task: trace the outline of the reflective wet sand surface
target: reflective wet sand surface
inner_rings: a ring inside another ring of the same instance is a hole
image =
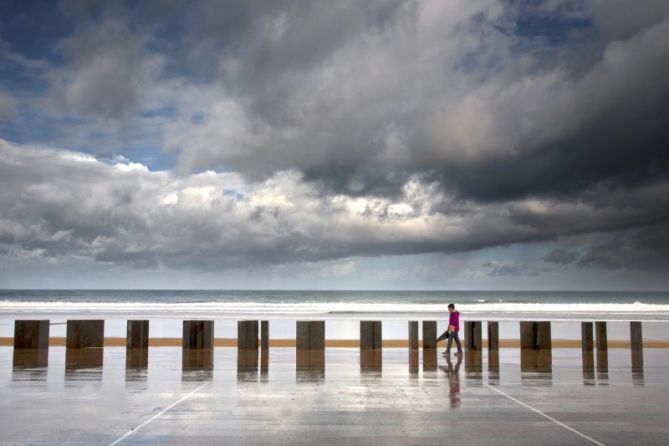
[[[490,359],[486,349],[481,354],[443,357],[440,350],[435,364],[431,356],[425,363],[421,353],[412,355],[405,349],[384,349],[381,357],[360,354],[358,349],[326,349],[322,355],[297,358],[295,348],[274,348],[238,358],[237,348],[215,348],[211,364],[208,356],[184,359],[181,348],[149,348],[147,368],[127,360],[125,348],[105,348],[101,359],[97,349],[91,358],[80,352],[71,357],[61,347],[49,348],[47,363],[40,357],[17,358],[12,348],[0,349],[0,440],[1,444],[247,444],[252,444],[506,445],[669,444],[669,349],[644,349],[642,358],[624,349],[608,350],[606,357],[583,355],[580,349],[553,349],[551,356],[523,354],[517,349],[502,349]]]

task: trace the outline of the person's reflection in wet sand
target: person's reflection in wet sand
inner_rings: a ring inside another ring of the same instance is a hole
[[[449,383],[449,390],[450,408],[456,408],[460,407],[461,400],[460,395],[460,379],[459,370],[463,359],[463,355],[456,355],[457,358],[455,366],[453,364],[449,355],[447,355],[446,358],[447,366],[440,366],[440,369],[446,373]]]

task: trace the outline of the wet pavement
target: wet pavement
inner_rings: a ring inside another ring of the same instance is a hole
[[[384,349],[381,355],[362,355],[358,349],[337,348],[298,359],[293,348],[272,348],[267,355],[237,355],[236,348],[217,348],[205,354],[204,368],[182,356],[181,348],[164,347],[148,349],[148,367],[126,367],[126,348],[111,348],[66,355],[65,348],[50,347],[46,367],[43,358],[17,358],[12,348],[2,347],[0,351],[0,444],[26,444],[104,445],[115,444],[233,444],[432,445],[593,445],[669,445],[669,349],[645,349],[643,358],[633,357],[627,349],[608,350],[607,357],[582,355],[581,349],[554,349],[550,355],[521,355],[518,349],[502,349],[497,357],[469,355],[457,358],[411,356],[406,349]]]

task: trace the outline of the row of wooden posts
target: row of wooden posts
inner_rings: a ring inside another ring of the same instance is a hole
[[[67,320],[66,349],[71,350],[104,347],[104,320]],[[50,320],[15,320],[14,349],[48,349]],[[214,345],[214,320],[184,320],[183,326],[182,346],[184,350],[212,349]],[[551,350],[551,323],[546,321],[520,321],[520,350]],[[269,348],[269,321],[245,320],[238,322],[237,346],[239,350]],[[296,350],[325,350],[325,321],[296,321]],[[608,349],[606,322],[581,322],[582,350],[591,352],[595,346],[599,350]],[[128,351],[148,351],[149,341],[149,320],[127,320],[126,346]],[[382,350],[382,321],[360,321],[360,350]],[[481,321],[464,321],[464,338],[465,350],[478,351],[483,349]],[[422,321],[422,349],[428,350],[437,348],[437,321]],[[643,347],[641,322],[630,322],[631,351],[641,351]],[[487,325],[488,339],[487,348],[492,351],[499,350],[499,322],[489,321]],[[419,350],[419,321],[409,321],[409,350]]]

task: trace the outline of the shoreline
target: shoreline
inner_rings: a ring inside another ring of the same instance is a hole
[[[171,337],[149,338],[149,347],[182,347],[182,338]],[[360,343],[359,339],[325,339],[325,348],[359,348]],[[571,339],[552,339],[552,348],[556,349],[569,348],[581,348],[581,340]],[[296,340],[288,338],[280,339],[269,339],[269,346],[279,348],[296,348]],[[409,348],[408,339],[387,339],[382,342],[383,348]],[[104,347],[126,347],[126,337],[104,337]],[[669,341],[653,340],[644,340],[643,348],[669,349]],[[237,338],[214,338],[214,347],[237,347]],[[608,340],[608,349],[630,349],[631,343],[627,340]],[[520,339],[500,339],[499,348],[520,348]],[[50,337],[49,342],[49,347],[65,347],[65,337]],[[13,337],[0,337],[0,347],[13,347]],[[446,341],[438,342],[438,348],[446,348]],[[482,340],[482,347],[487,349],[487,340]],[[419,341],[419,346],[422,347],[422,341]]]

